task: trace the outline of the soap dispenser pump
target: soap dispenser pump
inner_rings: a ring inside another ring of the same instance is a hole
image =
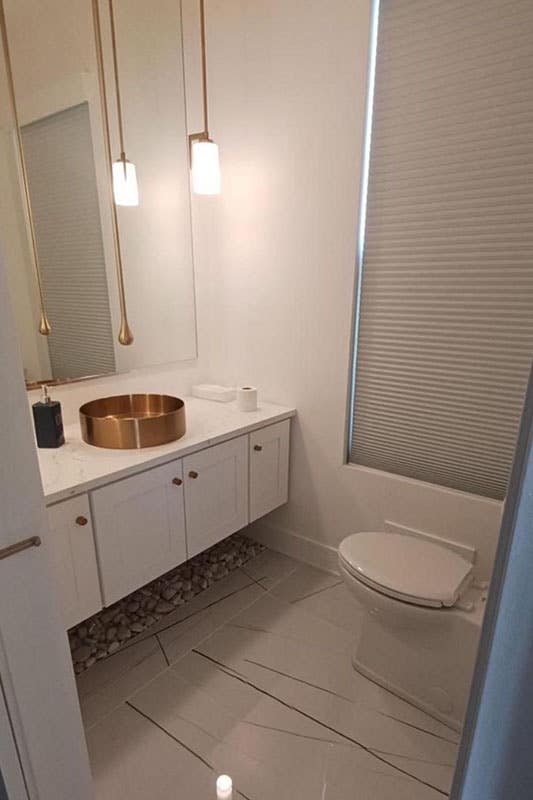
[[[60,402],[51,400],[49,395],[47,385],[42,385],[42,397],[41,401],[34,403],[32,407],[37,442],[38,448],[56,448],[64,444],[65,440]]]

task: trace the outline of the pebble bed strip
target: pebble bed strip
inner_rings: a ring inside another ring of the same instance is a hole
[[[185,604],[213,584],[244,564],[264,550],[264,546],[238,534],[226,539],[124,598],[112,606],[103,610],[69,631],[69,639],[75,674],[80,674],[97,662],[118,651],[123,644],[147,630],[164,616]]]

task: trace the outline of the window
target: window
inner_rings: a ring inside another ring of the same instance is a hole
[[[533,33],[533,3],[529,0],[381,0],[377,22],[372,120],[360,266],[350,460],[355,463],[494,498],[504,497],[533,350]]]
[[[52,334],[47,340],[53,377],[78,377],[115,372],[115,361],[109,297],[96,182],[88,103],[84,102],[26,125],[21,128],[40,265],[42,274],[46,308],[52,325]]]

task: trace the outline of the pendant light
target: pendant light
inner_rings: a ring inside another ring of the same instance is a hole
[[[128,321],[125,289],[124,274],[116,203],[114,198],[113,169],[110,132],[105,75],[99,7],[99,0],[92,0],[93,20],[101,109],[106,157],[106,165],[108,173],[108,186],[111,215],[111,226],[113,239],[120,311],[120,327],[118,337],[119,343],[124,346],[132,345],[134,337]]]
[[[124,139],[124,132],[121,99],[118,71],[118,64],[113,0],[109,0],[109,12],[115,89],[120,149],[120,158],[113,163],[112,171],[114,198],[116,204],[120,206],[139,206],[139,197],[135,165],[126,158]]]
[[[200,0],[201,55],[202,65],[203,120],[204,124],[203,132],[189,135],[192,182],[193,193],[203,195],[218,195],[221,190],[221,183],[218,145],[210,139],[208,128],[207,72],[205,17],[205,0]]]
[[[7,34],[7,30],[3,0],[0,0],[0,22],[1,38],[10,103],[15,127],[18,156],[31,243],[31,251],[38,292],[40,316],[38,330],[41,335],[46,336],[51,335],[52,329],[46,313],[42,279],[37,248],[36,236],[33,218],[26,165],[19,122],[10,54]]]

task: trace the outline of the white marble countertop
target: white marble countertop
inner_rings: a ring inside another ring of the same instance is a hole
[[[243,412],[238,409],[235,401],[226,403],[203,400],[193,397],[183,397],[185,404],[187,431],[181,439],[164,445],[136,450],[118,450],[99,448],[87,444],[82,440],[79,423],[65,425],[66,444],[57,449],[37,449],[45,500],[49,505],[143,470],[163,463],[296,415],[295,409],[268,403],[260,403],[257,411]]]

